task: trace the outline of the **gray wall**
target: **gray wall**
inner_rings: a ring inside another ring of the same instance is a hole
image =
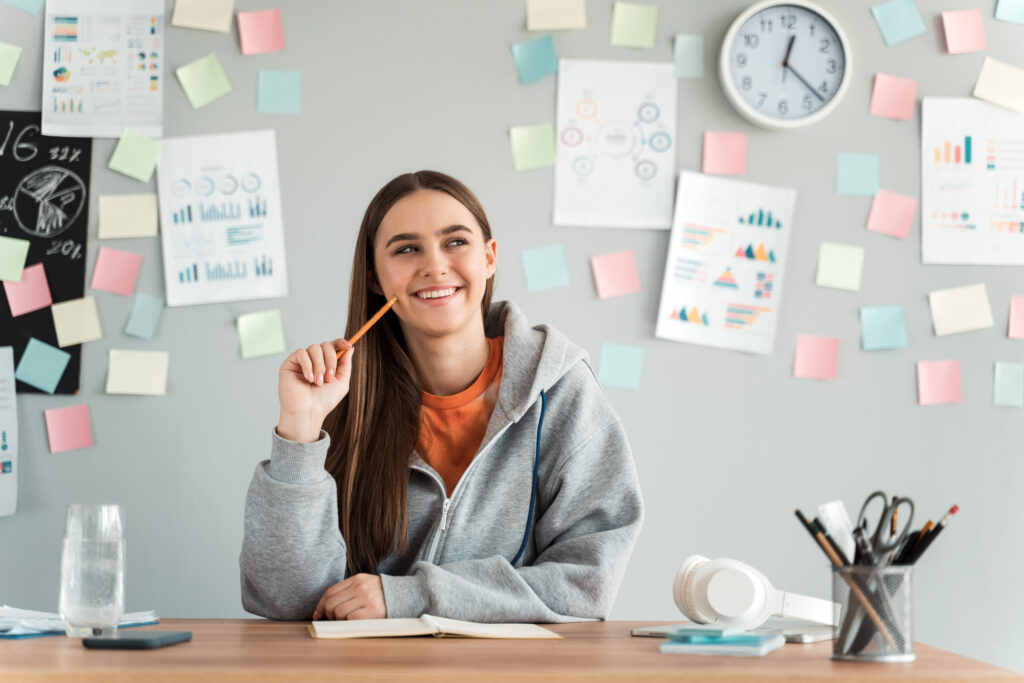
[[[704,129],[750,132],[749,180],[796,187],[799,195],[775,353],[762,357],[658,340],[652,334],[669,233],[554,227],[551,222],[553,170],[512,171],[507,128],[554,119],[555,79],[519,86],[508,44],[526,39],[523,0],[280,3],[289,47],[281,53],[242,58],[234,35],[169,28],[167,71],[216,50],[233,82],[233,94],[193,112],[176,83],[170,83],[165,104],[167,137],[273,127],[277,130],[291,292],[285,299],[169,309],[152,343],[122,335],[131,299],[95,292],[106,336],[84,348],[83,388],[79,397],[20,396],[21,496],[17,516],[0,519],[0,604],[55,611],[64,507],[68,502],[119,502],[127,508],[129,610],[154,608],[164,617],[241,617],[237,567],[245,489],[256,462],[266,457],[276,414],[276,357],[240,361],[234,321],[241,313],[281,307],[290,348],[333,337],[343,328],[352,245],[362,211],[375,191],[398,172],[433,167],[464,179],[483,199],[499,242],[498,297],[516,300],[532,320],[555,324],[597,358],[602,341],[641,345],[647,351],[641,391],[607,390],[632,439],[649,515],[611,617],[619,619],[679,619],[669,593],[677,564],[692,552],[753,562],[782,588],[825,596],[831,588],[825,560],[792,516],[795,506],[809,512],[826,499],[843,498],[854,514],[864,496],[877,487],[915,497],[922,517],[937,517],[954,501],[964,508],[956,523],[930,551],[916,577],[916,638],[925,642],[1023,671],[1024,601],[1017,570],[1024,558],[1017,531],[1023,524],[1022,411],[991,407],[993,361],[1024,358],[1024,345],[1005,338],[1009,295],[1024,292],[1019,268],[920,266],[918,229],[904,242],[865,232],[870,198],[838,197],[834,191],[835,154],[846,150],[881,153],[883,188],[912,195],[919,191],[919,122],[896,122],[867,116],[872,76],[879,71],[920,80],[919,95],[967,96],[985,54],[946,56],[938,17],[941,10],[981,6],[992,56],[1021,66],[1023,27],[992,20],[994,1],[930,0],[919,2],[929,33],[886,49],[864,0],[824,0],[850,33],[857,65],[852,88],[836,113],[813,129],[774,134],[749,127],[727,104],[716,76],[718,42],[746,0],[660,1],[656,48],[641,52],[609,46],[611,0],[589,0],[587,30],[555,33],[556,47],[563,57],[669,61],[675,32],[705,35],[708,77],[679,82],[678,169],[699,169]],[[932,334],[926,296],[931,289],[986,281],[997,324],[992,329],[940,339]],[[104,395],[107,348],[162,349],[172,353],[168,394],[161,398]],[[27,45],[14,84],[0,90],[1,109],[39,109],[42,20],[0,5],[0,40]],[[855,293],[814,287],[817,250],[822,239],[866,247],[863,289]],[[859,352],[858,307],[873,304],[903,304],[911,345],[902,351]],[[629,248],[635,250],[644,290],[638,295],[598,301],[589,275],[589,256]],[[960,358],[965,394],[962,405],[924,408],[916,405],[915,360]],[[89,450],[49,454],[42,410],[84,402],[91,406],[96,445]],[[262,68],[301,69],[305,81],[302,116],[259,115],[255,108],[257,71]],[[822,383],[790,377],[796,333],[840,336],[839,378]],[[572,286],[543,293],[525,291],[519,251],[553,242],[565,243]],[[91,238],[99,194],[155,191],[105,168],[114,140],[94,142]],[[145,255],[137,291],[162,294],[160,248],[155,238],[113,244]],[[239,9],[274,7],[270,0],[239,0]],[[89,273],[100,243],[91,239]]]

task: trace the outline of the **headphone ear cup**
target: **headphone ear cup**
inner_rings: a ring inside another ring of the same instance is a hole
[[[697,623],[710,623],[716,620],[701,612],[697,606],[694,597],[694,585],[699,570],[710,561],[706,556],[692,555],[686,558],[678,570],[674,582],[673,590],[675,603],[682,614]]]

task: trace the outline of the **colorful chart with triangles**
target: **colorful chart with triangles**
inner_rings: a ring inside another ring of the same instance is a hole
[[[773,250],[767,250],[763,244],[759,244],[756,248],[752,245],[747,245],[744,249],[741,245],[734,254],[735,257],[753,260],[770,262],[774,263],[776,260]]]
[[[699,324],[705,326],[709,325],[707,314],[701,314],[696,307],[691,307],[688,312],[685,307],[678,309],[673,309],[670,315],[671,319],[689,323]]]
[[[730,268],[726,268],[724,271],[714,283],[714,286],[735,289],[740,288]]]

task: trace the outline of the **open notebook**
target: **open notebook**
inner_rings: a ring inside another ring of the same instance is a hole
[[[356,638],[413,636],[430,635],[439,637],[450,636],[484,638],[517,639],[560,639],[560,635],[548,629],[532,624],[511,623],[499,624],[470,622],[443,618],[424,614],[420,618],[374,619],[343,621],[312,621],[308,627],[313,638]]]

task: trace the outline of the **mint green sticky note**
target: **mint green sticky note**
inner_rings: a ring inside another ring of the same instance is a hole
[[[177,69],[176,74],[183,89],[190,103],[194,109],[200,108],[232,91],[232,86],[215,53],[211,53],[206,56]]]
[[[0,86],[5,86],[9,85],[23,49],[18,46],[6,43],[0,42]]]
[[[827,242],[822,242],[820,248],[816,282],[818,286],[854,291],[858,291],[860,287],[864,253],[864,248],[854,246]]]
[[[1024,407],[1024,364],[1017,363],[995,362],[993,405],[1003,407]]]
[[[523,264],[527,291],[537,291],[560,287],[569,286],[569,278],[563,245],[558,244],[523,250],[521,255]]]
[[[129,129],[125,129],[115,148],[108,165],[111,169],[143,182],[148,182],[152,176],[162,147],[162,142],[144,136]]]
[[[555,165],[555,135],[553,123],[548,123],[526,126],[515,126],[510,129],[510,138],[515,171],[521,171]]]
[[[880,179],[880,159],[878,154],[842,153],[837,155],[836,179],[836,193],[842,195],[867,196],[875,196],[878,192]]]
[[[239,336],[241,344],[241,353],[243,360],[261,356],[285,352],[285,339],[281,314],[278,309],[240,315],[237,322]]]
[[[998,0],[995,12],[995,18],[998,20],[1020,24],[1024,24],[1024,0]]]
[[[677,78],[702,78],[704,74],[704,40],[702,35],[677,34],[674,41],[674,50],[675,72]]]
[[[611,35],[611,46],[647,49],[653,48],[655,41],[658,11],[658,7],[654,5],[644,5],[622,2],[614,2]]]
[[[30,338],[25,350],[16,368],[15,378],[47,393],[53,394],[62,376],[70,358],[70,353],[50,345],[35,338]]]
[[[902,306],[873,306],[860,308],[862,349],[867,351],[903,348],[907,346],[907,337],[904,311]]]
[[[125,334],[144,339],[152,339],[155,334],[164,306],[163,298],[142,293],[138,293],[135,297],[130,315],[125,328]]]
[[[550,74],[556,73],[558,68],[558,59],[552,36],[549,34],[529,41],[513,44],[511,48],[518,72],[520,84],[528,84]]]
[[[265,70],[259,72],[258,111],[262,113],[272,113],[301,114],[302,73],[297,71],[281,71]]]
[[[0,280],[7,281],[20,282],[29,249],[31,243],[27,240],[0,236]]]
[[[36,16],[42,7],[45,0],[2,0],[7,4],[15,7]]]
[[[644,349],[640,347],[610,343],[602,343],[598,374],[598,382],[604,386],[637,390],[640,386],[644,354]]]
[[[892,46],[926,32],[925,25],[913,0],[891,0],[887,3],[870,8],[887,46]]]

